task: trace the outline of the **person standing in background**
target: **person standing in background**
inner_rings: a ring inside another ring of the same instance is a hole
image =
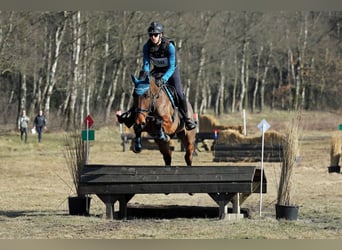
[[[18,120],[18,128],[20,131],[21,137],[21,141],[23,141],[23,137],[24,135],[25,143],[27,143],[28,126],[29,122],[29,118],[30,117],[26,116],[26,112],[27,111],[23,110],[21,115]]]
[[[35,128],[38,135],[38,142],[41,142],[42,138],[42,134],[44,127],[46,130],[46,126],[47,122],[42,110],[39,110],[39,112],[37,116],[35,117],[34,122],[34,128]]]

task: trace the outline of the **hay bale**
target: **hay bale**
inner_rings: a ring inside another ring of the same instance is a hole
[[[214,116],[210,115],[200,115],[199,118],[199,132],[211,132],[215,130],[221,131],[222,130],[227,130],[229,129],[236,130],[241,134],[243,134],[243,126],[239,125],[223,125],[219,124],[219,123]]]
[[[285,136],[284,134],[278,132],[273,130],[268,130],[270,131],[265,132],[264,136],[264,140],[265,144],[269,145],[280,144],[284,144]]]
[[[214,116],[208,115],[200,115],[199,118],[199,131],[202,132],[212,132],[214,129],[217,124],[218,126],[218,122]]]
[[[241,125],[215,125],[214,128],[215,129],[219,131],[223,130],[227,130],[229,129],[238,131],[241,134],[243,134],[243,126]]]
[[[219,136],[217,142],[219,144],[233,145],[234,144],[250,144],[250,138],[247,136],[242,135],[241,133],[236,130],[231,129],[227,129],[219,132]]]
[[[262,136],[245,136],[237,130],[231,129],[227,129],[219,132],[219,137],[217,143],[220,144],[232,145],[235,144],[261,144],[262,142]],[[267,145],[283,144],[285,137],[284,135],[276,131],[270,131],[266,132],[264,138],[264,143]]]

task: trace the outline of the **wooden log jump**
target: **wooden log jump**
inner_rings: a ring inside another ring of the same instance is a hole
[[[263,177],[263,193],[267,192],[267,184],[265,174],[261,177],[261,170],[253,166],[206,166],[178,167],[174,166],[170,167],[160,166],[126,166],[104,165],[85,165],[81,175],[79,189],[80,193],[85,195],[94,194],[98,196],[104,203],[106,207],[106,218],[111,219],[115,218],[120,219],[127,218],[127,205],[131,198],[136,194],[177,193],[206,193],[218,204],[218,218],[224,219],[228,211],[227,206],[228,202],[233,202],[233,212],[239,214],[240,212],[240,206],[247,197],[253,193],[260,193],[261,179]],[[114,204],[117,200],[119,204],[118,216],[115,217]]]
[[[206,140],[213,140],[215,142],[217,140],[218,136],[218,131],[215,137],[215,135],[214,131],[212,132],[199,132],[196,134],[195,145],[196,150],[200,152],[200,150],[198,146],[198,143],[202,143]]]

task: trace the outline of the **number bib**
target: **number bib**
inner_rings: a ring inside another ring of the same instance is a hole
[[[152,57],[150,58],[153,65],[157,67],[168,67],[169,65],[168,58],[166,57],[160,58]]]

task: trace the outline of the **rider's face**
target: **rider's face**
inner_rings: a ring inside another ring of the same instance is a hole
[[[159,32],[159,34],[155,33],[157,34],[150,34],[150,38],[153,43],[157,45],[160,43],[160,39],[161,35]]]

